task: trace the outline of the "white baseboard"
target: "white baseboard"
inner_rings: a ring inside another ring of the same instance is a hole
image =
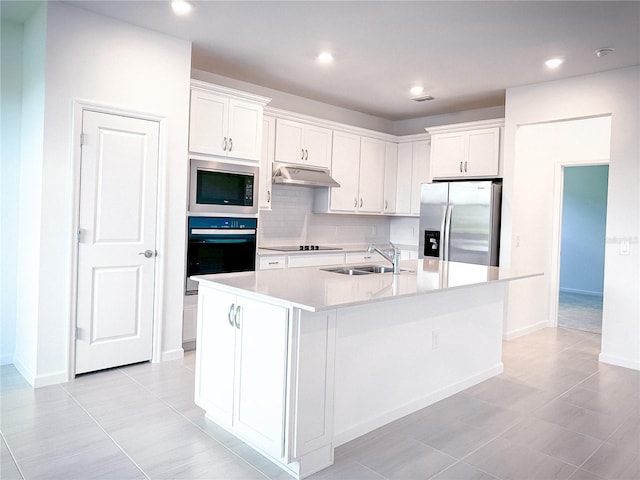
[[[64,383],[68,381],[68,373],[65,371],[56,372],[43,375],[36,375],[18,359],[14,358],[14,365],[18,371],[33,388],[38,388]]]
[[[182,348],[172,350],[168,351],[163,351],[161,355],[161,360],[162,362],[167,361],[181,359],[184,357],[184,349]]]
[[[599,358],[600,362],[622,367],[636,370],[640,370],[640,361],[638,360],[631,359],[600,353]]]
[[[193,341],[189,341],[183,342],[182,347],[184,351],[186,351],[195,350],[196,346],[196,340],[191,340]]]
[[[448,386],[429,395],[392,411],[387,412],[375,418],[344,431],[334,433],[333,446],[336,447],[348,442],[391,422],[429,406],[437,402],[477,384],[502,373],[504,369],[504,365],[501,363],[483,372]]]
[[[549,326],[547,321],[543,321],[532,325],[522,328],[503,333],[503,340],[509,341],[521,336],[525,335]]]

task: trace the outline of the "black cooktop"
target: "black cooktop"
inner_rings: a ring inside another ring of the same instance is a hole
[[[292,245],[290,246],[278,246],[260,247],[260,248],[268,250],[280,251],[284,252],[305,251],[318,251],[322,250],[326,251],[331,250],[343,250],[339,247],[333,247],[317,245]]]

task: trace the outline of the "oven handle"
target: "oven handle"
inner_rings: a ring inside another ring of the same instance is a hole
[[[190,235],[213,235],[218,236],[241,235],[256,235],[256,229],[204,229],[194,228],[190,230]]]

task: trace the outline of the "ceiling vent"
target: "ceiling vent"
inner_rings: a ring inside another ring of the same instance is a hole
[[[412,99],[413,101],[420,102],[429,101],[434,100],[434,97],[430,95],[422,95],[424,96],[414,97]]]

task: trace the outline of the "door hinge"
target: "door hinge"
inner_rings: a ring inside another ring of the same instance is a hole
[[[83,131],[80,135],[80,146],[81,146],[85,145],[86,137],[84,132]]]
[[[79,336],[79,331],[80,331],[79,327],[75,327],[74,332],[74,340],[78,340]]]
[[[81,229],[78,229],[77,232],[77,243],[80,243],[81,239]]]

